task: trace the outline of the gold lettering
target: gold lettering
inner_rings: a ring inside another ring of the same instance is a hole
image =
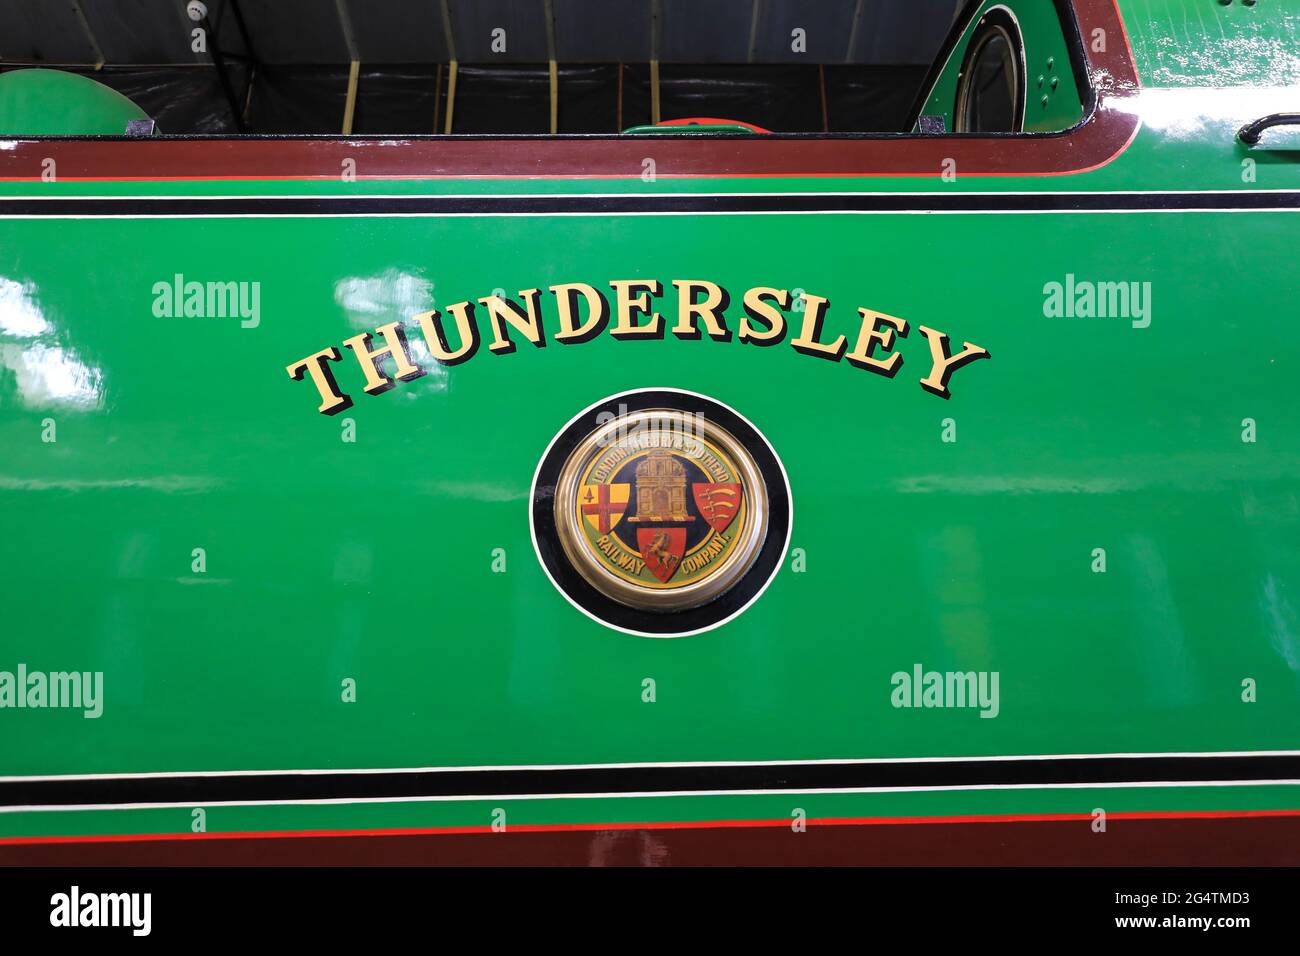
[[[767,347],[779,343],[786,333],[786,316],[779,310],[789,307],[790,296],[787,290],[767,287],[753,287],[746,292],[743,301],[746,316],[741,319],[738,332],[738,341]],[[762,323],[766,328],[755,327],[755,322]],[[775,305],[764,300],[775,299]]]
[[[592,286],[582,283],[555,284],[549,289],[557,298],[560,330],[554,337],[555,341],[567,344],[578,344],[589,340],[602,331],[608,322],[609,306],[605,297]],[[578,312],[577,299],[580,294],[587,303],[588,317],[585,323],[578,324],[576,320]]]
[[[903,355],[895,353],[885,360],[875,358],[873,352],[878,343],[886,352],[892,348],[895,336],[905,337],[908,333],[908,326],[905,320],[860,307],[858,311],[863,320],[856,346],[845,357],[852,365],[892,378],[903,364]],[[881,329],[881,322],[894,327]]]
[[[334,415],[348,408],[353,404],[351,398],[339,390],[332,371],[326,363],[341,361],[341,354],[337,347],[332,346],[310,355],[286,367],[286,371],[293,380],[301,381],[305,374],[309,374],[313,383],[317,388],[322,401],[318,408],[319,412],[326,415]]]
[[[611,280],[610,284],[616,292],[615,324],[609,333],[616,338],[661,338],[663,333],[662,316],[657,312],[651,313],[650,298],[660,296],[661,286],[657,280]],[[638,315],[650,315],[650,321],[645,325],[636,324]]]
[[[452,349],[446,337],[444,327],[437,309],[418,314],[415,319],[419,323],[430,352],[437,361],[444,365],[450,366],[462,363],[473,356],[479,345],[479,333],[473,318],[473,305],[468,302],[459,302],[448,307],[448,311],[455,321],[459,343],[458,348]]]
[[[825,314],[829,306],[829,301],[822,297],[804,294],[805,310],[802,330],[798,338],[792,339],[790,345],[803,354],[819,357],[838,362],[846,347],[846,338],[842,335],[829,344],[820,343],[819,339]]]
[[[700,339],[700,331],[695,322],[696,316],[703,321],[709,336],[718,341],[729,341],[730,333],[721,314],[727,307],[730,297],[726,290],[714,283],[703,280],[673,280],[673,284],[678,290],[678,320],[672,331],[677,337],[685,339]],[[703,302],[695,303],[696,291],[702,291],[707,295]]]
[[[519,296],[525,303],[525,309],[505,298],[494,296],[485,297],[478,300],[487,307],[494,340],[489,346],[489,350],[499,354],[508,354],[515,351],[516,345],[508,339],[505,328],[507,324],[514,328],[535,346],[541,348],[545,346],[545,342],[540,317],[539,301],[540,289],[520,290]]]
[[[370,345],[372,338],[371,333],[364,333],[344,340],[344,346],[353,351],[366,377],[365,393],[375,395],[395,387],[395,380],[409,381],[424,375],[425,371],[411,362],[407,353],[405,337],[400,323],[393,322],[375,329],[384,338],[384,347],[371,350]],[[390,377],[380,369],[378,360],[391,355],[395,365],[395,377]]]
[[[542,349],[548,343],[540,289],[531,287],[512,297],[497,294],[476,300],[487,313],[486,329],[481,332],[472,301],[456,302],[441,312],[436,308],[346,339],[341,344],[353,353],[365,377],[364,392],[375,395],[428,373],[412,356],[407,343],[407,325],[417,323],[435,361],[451,367],[475,356],[488,330],[489,350],[500,355],[515,352],[521,338]],[[605,331],[618,340],[662,340],[670,323],[654,308],[663,286],[655,279],[609,280],[615,293],[613,307],[605,293],[587,283],[556,283],[548,288],[556,296],[558,324],[553,340],[569,345],[586,342]],[[908,321],[864,307],[857,308],[860,324],[851,351],[846,334],[826,341],[824,325],[831,303],[824,297],[800,292],[803,316],[789,343],[798,352],[836,362],[846,358],[849,364],[892,379],[906,362],[899,340],[909,336]],[[697,340],[705,335],[722,342],[732,338],[725,316],[731,296],[720,284],[702,279],[672,279],[677,296],[677,315],[670,329],[677,338]],[[717,481],[732,480],[695,436],[689,423],[667,417],[648,432],[620,433],[616,444],[624,449],[590,473],[593,480],[605,483],[627,456],[643,448],[669,448],[690,456]],[[792,298],[789,290],[756,285],[743,293],[744,312],[735,331],[739,342],[764,347],[785,341],[791,329]],[[969,342],[953,355],[947,334],[925,326],[917,326],[929,346],[933,366],[919,382],[924,389],[947,400],[951,395],[948,385],[955,372],[971,362],[991,356],[987,349]],[[319,412],[330,416],[352,406],[352,399],[338,388],[332,363],[341,362],[341,348],[330,346],[284,367],[295,382],[310,377],[320,397]],[[384,340],[379,348],[374,347],[376,335]]]
[[[975,360],[989,357],[989,351],[969,342],[964,343],[963,351],[955,355],[949,355],[948,335],[924,326],[918,326],[919,331],[926,336],[929,343],[933,361],[932,369],[926,377],[920,380],[920,384],[923,388],[944,399],[948,399],[951,393],[946,386],[954,371]]]

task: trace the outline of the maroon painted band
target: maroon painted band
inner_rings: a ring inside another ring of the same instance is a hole
[[[893,823],[885,820],[828,824],[811,819],[805,832],[795,832],[788,821],[691,825],[683,827],[639,826],[549,830],[520,828],[506,832],[387,832],[297,835],[211,834],[0,844],[0,866],[68,866],[479,865],[670,865],[1037,866],[1300,866],[1300,815],[1291,810],[1244,815],[1111,815],[1105,834],[1096,833],[1088,816]]]

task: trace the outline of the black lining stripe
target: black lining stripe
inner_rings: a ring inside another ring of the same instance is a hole
[[[442,770],[359,772],[291,773],[215,776],[192,775],[0,781],[0,806],[46,807],[148,803],[201,804],[212,803],[494,796],[776,791],[994,786],[1119,785],[1138,783],[1208,783],[1300,780],[1300,755],[1236,754],[1232,755],[1044,758],[985,760],[958,759],[916,762],[724,765]]]
[[[100,197],[0,198],[0,217],[229,216],[351,216],[488,214],[791,213],[876,212],[1109,212],[1191,210],[1259,211],[1300,209],[1300,192],[1267,193],[1244,191],[1211,192],[1111,193],[1064,192],[1011,194],[954,193],[833,195],[819,194],[772,194],[752,195],[698,194],[603,196],[420,196],[398,197],[337,196],[305,197]]]

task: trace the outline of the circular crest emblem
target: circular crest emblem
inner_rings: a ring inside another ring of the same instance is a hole
[[[611,397],[574,419],[554,440],[539,467],[533,490],[533,536],[545,569],[566,597],[589,615],[618,629],[654,636],[675,636],[709,629],[740,613],[765,588],[784,553],[789,531],[789,494],[784,473],[771,447],[752,425],[727,407],[689,392],[648,390]]]

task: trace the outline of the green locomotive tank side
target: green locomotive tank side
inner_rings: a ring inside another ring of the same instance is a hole
[[[0,150],[0,568],[9,598],[1,647],[0,804],[0,853],[54,836],[453,828],[548,827],[755,821],[1058,816],[1088,827],[1098,807],[1113,815],[1300,814],[1295,734],[1300,711],[1300,412],[1292,398],[1300,351],[1293,328],[1300,138],[1280,127],[1253,149],[1235,139],[1242,123],[1297,105],[1300,7],[1143,0],[1101,0],[1080,0],[1080,36],[1100,102],[1085,118],[1066,39],[1030,49],[1028,128],[1057,165],[1025,169],[1026,140],[879,139],[866,170],[740,175],[749,156],[786,156],[789,140],[728,137],[715,175],[676,163],[668,138],[584,141],[549,168],[545,143],[312,143],[328,161],[279,179],[275,143],[81,143],[17,137]],[[557,433],[600,400],[653,388],[698,392],[737,412],[769,441],[789,480],[790,544],[770,584],[744,612],[706,632],[664,640],[623,633],[579,612],[549,578],[532,537],[533,476]],[[552,285],[581,282],[618,304],[617,281],[657,283],[639,322],[661,315],[663,335],[563,342]],[[351,339],[397,322],[421,374],[370,394]],[[470,360],[441,364],[413,317],[471,302],[482,345]],[[17,705],[23,673],[101,675],[101,709]],[[674,334],[683,317],[673,280],[704,280],[728,291],[727,338]],[[1181,754],[1256,754],[1277,771],[1156,780],[1125,770]],[[747,289],[787,291],[786,340],[770,349],[738,337]],[[541,290],[543,347],[507,326],[513,350],[495,350],[487,296],[525,300]],[[446,768],[591,768],[617,791],[575,795],[568,778],[453,777]],[[925,327],[990,354],[955,371],[947,400],[921,385],[937,361]],[[892,376],[847,360],[864,330],[863,310],[907,323],[874,357],[903,356]],[[783,789],[763,765],[850,761],[832,786]],[[495,164],[535,148],[535,174],[433,174],[474,147]],[[324,416],[313,380],[285,369],[321,350],[350,406]],[[845,344],[838,357],[788,347],[820,300],[828,302],[816,342]],[[272,781],[240,772],[386,770],[402,777]],[[123,775],[142,797],[116,806],[91,778],[69,788],[69,775]],[[1031,758],[987,786],[950,761]],[[698,786],[654,767],[750,763]],[[584,173],[578,163],[625,150],[642,150],[620,175]],[[1117,755],[1090,784],[1062,784],[1079,756]],[[923,112],[951,117],[956,78],[945,70]],[[1111,156],[1084,162],[1098,129],[1125,129]],[[147,157],[184,156],[199,173],[168,178]],[[225,773],[190,791],[144,775]],[[1049,4],[1009,2],[1030,37]],[[947,696],[948,674],[979,674],[962,706]],[[428,164],[395,177],[368,172],[417,153]],[[1050,56],[1060,83],[1044,108],[1036,84]],[[1045,758],[1064,777],[1040,786],[1031,761]],[[357,180],[338,178],[342,158],[356,158]],[[1135,83],[1102,67],[1129,64]],[[42,158],[62,172],[42,182]]]

